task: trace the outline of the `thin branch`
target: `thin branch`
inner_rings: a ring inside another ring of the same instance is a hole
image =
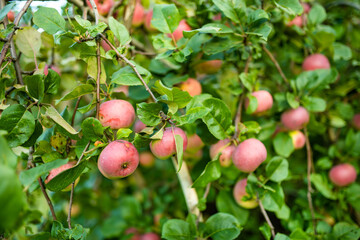
[[[289,85],[289,82],[287,78],[283,72],[279,64],[271,52],[266,48],[265,44],[263,44],[262,47],[263,49],[267,54],[271,60],[273,62],[279,73],[287,85]]]
[[[309,207],[311,212],[313,227],[314,234],[316,235],[316,223],[315,214],[313,206],[311,193],[313,192],[311,184],[311,179],[312,159],[312,153],[309,138],[307,128],[306,126],[304,129],[305,136],[305,140],[307,153],[307,196]]]
[[[101,69],[101,65],[100,48],[100,39],[98,39],[97,42],[97,71],[96,88],[96,118],[99,119],[100,99],[100,85]]]
[[[77,101],[74,109],[71,122],[71,126],[74,126],[74,124],[76,112],[78,108],[81,98],[81,96],[80,96]]]
[[[95,16],[95,24],[97,25],[99,22],[99,18],[100,18],[98,10],[96,5],[94,1],[95,0],[89,0],[90,3],[94,12]]]
[[[265,209],[260,199],[259,198],[258,193],[257,196],[257,201],[259,205],[261,212],[270,228],[271,232],[273,238],[275,238],[276,232],[275,234],[275,229]]]
[[[119,53],[119,52],[113,44],[102,34],[100,34],[101,38],[103,38],[106,43],[116,52],[117,57],[122,59],[125,62],[133,69],[137,76],[140,80],[144,86],[146,90],[147,91],[148,91],[150,95],[154,102],[157,102],[157,100],[156,98],[144,80],[141,75],[138,71],[135,65],[123,55]]]
[[[126,8],[123,15],[124,15],[124,20],[125,26],[128,30],[130,32],[132,24],[133,16],[137,0],[129,0],[126,6]]]

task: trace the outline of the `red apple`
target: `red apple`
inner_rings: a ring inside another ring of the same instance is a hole
[[[75,166],[77,162],[75,161],[71,161],[57,168],[53,169],[49,172],[49,174],[45,180],[45,184],[49,183],[51,180],[59,174],[66,170],[71,168]],[[71,184],[64,189],[61,191],[70,191],[71,189]],[[75,184],[76,186],[79,181],[79,178],[77,178],[75,182]]]
[[[222,60],[208,60],[210,61],[205,61],[200,63],[196,65],[195,66],[194,68],[198,73],[213,74],[217,73],[221,68],[222,64]]]
[[[143,234],[140,238],[140,240],[160,240],[160,238],[157,234],[153,233],[145,233],[147,234]]]
[[[95,3],[97,7],[99,14],[103,15],[103,16],[107,15],[110,10],[114,4],[114,1],[112,0],[94,0]],[[92,7],[89,1],[90,0],[87,0],[87,4],[92,10]]]
[[[169,127],[164,130],[162,139],[158,140],[152,140],[150,144],[150,148],[152,152],[157,158],[162,159],[166,159],[175,154],[176,152],[176,148],[174,135],[179,135],[182,137],[183,141],[183,149],[185,152],[187,145],[187,137],[184,131],[178,127],[172,128],[173,127]]]
[[[355,114],[352,120],[354,127],[358,130],[360,130],[360,113],[356,114]]]
[[[107,145],[99,155],[98,163],[98,167],[100,171],[105,177],[110,179],[123,178],[133,173],[136,169],[139,163],[139,154],[137,150],[132,143],[122,140],[116,140]]]
[[[139,133],[145,128],[146,128],[146,125],[140,120],[136,120],[136,121],[133,128],[134,130],[134,132]]]
[[[316,53],[318,54],[313,54],[307,57],[304,61],[302,67],[304,71],[310,71],[318,69],[328,69],[330,68],[330,64],[328,59],[322,54]]]
[[[187,137],[188,139],[188,145],[186,151],[190,153],[195,153],[199,150],[204,147],[204,144],[200,137],[195,133]]]
[[[311,8],[309,4],[307,3],[302,3],[302,6],[304,10],[303,12],[306,14],[309,13],[309,12]]]
[[[220,165],[224,167],[228,167],[231,165],[232,159],[232,155],[236,147],[233,145],[231,145],[231,141],[229,139],[225,139],[219,141],[215,144],[210,147],[210,155],[211,159],[214,159],[219,152],[221,152],[221,154],[219,158]]]
[[[109,46],[108,43],[104,40],[102,39],[100,43],[101,43],[101,45],[105,52],[109,51],[110,50],[111,50],[110,44]]]
[[[153,154],[149,152],[143,152],[139,154],[139,157],[140,165],[144,167],[150,167],[154,165],[155,163],[155,158]]]
[[[286,24],[286,25],[290,27],[291,26],[296,25],[294,26],[302,27],[303,23],[303,21],[302,16],[296,16],[295,18]]]
[[[132,237],[128,239],[131,240],[141,240],[140,238],[141,236],[136,228],[132,227],[128,228],[125,232],[126,235],[131,235]]]
[[[304,147],[305,143],[305,136],[301,131],[297,130],[289,132],[289,134],[292,139],[293,145],[294,145],[294,149],[300,149]]]
[[[9,11],[7,14],[8,19],[10,22],[14,22],[15,16],[14,12],[13,11]]]
[[[256,109],[253,113],[254,114],[256,114],[264,112],[270,109],[272,109],[271,108],[273,104],[273,99],[271,95],[268,91],[262,90],[258,91],[256,91],[252,93],[252,97],[253,96],[257,99],[258,105]],[[247,98],[245,101],[245,107],[248,108],[249,103],[249,99]]]
[[[184,91],[187,91],[190,95],[190,96],[194,97],[196,95],[200,95],[202,91],[202,88],[200,82],[195,79],[191,78],[188,78],[187,80],[179,85],[179,88]]]
[[[132,25],[136,27],[142,25],[140,24],[144,23],[145,13],[144,8],[138,0],[135,6],[134,12],[133,14]]]
[[[357,175],[355,168],[350,164],[346,163],[342,164],[340,164],[335,166],[330,170],[329,175],[331,181],[336,185],[341,187],[346,186],[354,182],[355,182]]]
[[[232,159],[235,166],[240,170],[244,172],[252,172],[256,170],[262,162],[266,160],[267,155],[267,151],[263,143],[257,139],[251,138],[242,142],[238,145],[233,153]]]
[[[234,187],[233,191],[233,195],[237,203],[241,206],[248,209],[252,209],[258,206],[258,204],[255,198],[247,201],[242,200],[244,196],[248,196],[249,195],[246,191],[247,180],[246,178],[238,181]]]
[[[144,23],[146,30],[150,32],[156,31],[156,27],[155,29],[151,23],[152,18],[153,14],[153,10],[152,9],[146,12],[148,13],[145,14],[145,18]]]
[[[108,127],[108,126],[113,129],[126,128],[131,126],[135,119],[135,111],[132,105],[128,102],[124,100],[111,100],[106,102],[105,102],[100,105],[99,115],[99,119],[101,123],[104,127]]]
[[[188,31],[192,30],[190,26],[188,25],[184,19],[180,21],[178,26],[173,33],[174,38],[176,41],[180,40],[183,36],[183,31]],[[169,37],[171,37],[171,34],[168,34]]]
[[[299,108],[289,110],[285,112],[281,115],[281,121],[284,126],[290,130],[298,130],[304,127],[309,121],[309,114],[307,110],[303,107],[297,107]]]

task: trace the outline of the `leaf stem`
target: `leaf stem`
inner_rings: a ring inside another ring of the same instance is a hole
[[[259,198],[258,193],[257,196],[257,201],[259,205],[261,212],[270,228],[273,239],[274,239],[276,234],[275,229],[265,209],[260,199]]]

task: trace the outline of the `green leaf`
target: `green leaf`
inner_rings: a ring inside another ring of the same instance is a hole
[[[95,141],[102,138],[104,135],[104,129],[102,125],[98,119],[91,117],[90,118],[86,118],[82,123],[81,126],[83,134],[83,137],[86,139],[90,139],[91,141]]]
[[[46,184],[46,188],[52,191],[59,191],[65,189],[81,175],[87,165],[87,161],[82,161],[82,162],[78,164],[73,167],[66,170],[55,176],[51,181]]]
[[[246,121],[248,122],[244,122],[243,124],[245,128],[241,129],[241,134],[246,133],[254,133],[258,134],[260,132],[261,128],[261,127],[258,122],[254,121]]]
[[[244,73],[244,72],[240,74],[239,77],[242,83],[246,88],[249,92],[252,92],[256,82],[257,78],[258,77],[254,74],[248,73]]]
[[[3,7],[0,11],[0,21],[2,21],[7,14],[16,4],[16,2],[11,2],[9,3]]]
[[[229,18],[236,23],[240,23],[244,18],[246,15],[246,5],[245,1],[241,0],[212,0],[215,5],[225,14],[225,16]]]
[[[22,184],[23,185],[26,187],[27,187],[38,179],[38,178],[47,173],[51,170],[55,168],[57,168],[67,163],[69,161],[66,159],[57,159],[59,160],[52,161],[48,163],[43,164],[33,168],[21,172],[19,177]]]
[[[286,92],[286,97],[287,101],[291,107],[292,108],[296,109],[297,108],[299,107],[299,102],[296,98],[295,94],[288,92]]]
[[[294,148],[291,136],[288,133],[280,132],[275,137],[273,141],[273,145],[276,153],[279,155],[286,157],[289,157],[292,153],[294,150]]]
[[[162,228],[162,234],[161,238],[164,238],[168,240],[187,240],[194,239],[196,236],[192,233],[190,228],[190,224],[185,221],[178,219],[171,219],[166,222],[165,223]]]
[[[299,1],[300,0],[275,0],[275,5],[281,9],[285,12],[286,12],[291,15],[299,15],[303,12],[303,8]]]
[[[218,160],[214,160],[209,162],[208,162],[204,170],[201,174],[194,182],[192,186],[192,187],[197,188],[202,187],[206,187],[207,184],[216,180],[220,178],[221,176],[221,168],[220,164]]]
[[[311,237],[301,229],[299,228],[295,229],[290,235],[290,239],[293,240],[311,240]]]
[[[254,35],[260,37],[261,40],[267,41],[267,39],[270,34],[272,30],[272,26],[268,23],[266,22],[258,26],[251,27],[246,33],[250,35]]]
[[[120,130],[119,128],[116,134],[116,139],[128,138],[129,136],[133,131],[131,129],[127,128],[121,128]]]
[[[40,49],[41,45],[41,34],[35,29],[31,27],[24,27],[22,30],[18,30],[16,36],[16,41],[15,39],[16,45],[21,53],[22,52],[25,56],[26,56],[33,59],[38,53]]]
[[[201,28],[189,31],[184,31],[184,37],[186,38],[190,38],[195,35],[195,34],[200,32],[200,33],[219,34],[233,33],[233,30],[225,25],[218,23],[210,23],[202,26]]]
[[[313,33],[314,38],[316,41],[320,51],[321,51],[328,48],[332,46],[336,39],[336,31],[332,27],[325,25],[319,25]]]
[[[275,212],[280,211],[282,207],[284,204],[284,193],[280,183],[269,182],[265,186],[270,188],[274,190],[275,191],[269,191],[271,190],[266,191],[262,199],[261,200],[265,209],[269,211]]]
[[[156,4],[153,10],[153,16],[151,22],[152,25],[161,32],[166,33],[173,33],[178,26],[181,19],[180,15],[178,11],[178,10],[174,4]]]
[[[48,69],[48,75],[46,76],[44,81],[45,93],[50,94],[56,94],[58,91],[60,84],[61,79],[59,74],[53,70],[52,69]]]
[[[256,97],[250,94],[248,94],[247,97],[249,101],[249,104],[246,109],[246,113],[248,114],[252,114],[256,110],[258,106],[258,102]]]
[[[46,111],[45,114],[45,115],[49,117],[56,123],[62,127],[71,134],[77,134],[78,132],[67,122],[63,119],[63,118],[57,111],[54,107],[50,106],[45,106]]]
[[[310,97],[304,96],[304,97],[302,100],[302,105],[308,110],[312,112],[324,112],[326,109],[326,102],[324,99],[317,97]]]
[[[269,14],[268,16],[267,12],[262,9],[257,9],[255,10],[250,12],[249,16],[248,17],[248,23],[251,24],[256,25],[254,24],[262,23],[267,20],[269,19]]]
[[[288,169],[289,165],[287,160],[281,157],[275,157],[271,159],[266,166],[266,174],[269,179],[275,182],[280,182],[286,179],[288,175]]]
[[[303,91],[313,91],[313,92],[322,90],[329,87],[329,84],[334,83],[336,79],[338,75],[338,74],[337,70],[333,68],[334,69],[320,69],[312,71],[306,71],[300,74],[296,79],[296,85],[298,89],[298,90]]]
[[[111,30],[114,34],[116,38],[120,41],[120,45],[124,45],[128,44],[131,40],[131,38],[128,31],[126,27],[111,16],[109,19],[109,26]]]
[[[308,18],[309,24],[314,25],[320,24],[321,23],[325,20],[327,16],[326,17],[326,12],[324,8],[319,4],[314,4],[311,8],[309,14],[308,13]]]
[[[227,133],[226,133],[228,129],[231,125],[232,121],[231,117],[231,113],[229,109],[225,103],[221,100],[214,98],[210,98],[203,101],[203,106],[209,109],[210,109],[210,111],[207,115],[203,117],[203,121],[207,126],[209,130],[216,138],[220,139],[224,139],[227,137]]]
[[[44,96],[45,87],[44,84],[44,75],[40,74],[35,74],[37,75],[26,76],[24,80],[27,86],[30,96],[40,101],[41,102]]]
[[[336,239],[347,240],[359,239],[360,237],[360,230],[358,226],[357,225],[353,225],[346,222],[340,222],[336,224],[333,229],[333,234]]]
[[[183,138],[179,135],[175,134],[174,136],[175,142],[176,150],[178,165],[179,167],[177,171],[179,172],[182,166],[183,158],[183,142],[184,142]],[[173,133],[174,135],[174,132]]]
[[[336,199],[336,195],[332,192],[328,182],[327,182],[326,178],[319,174],[314,174],[316,173],[312,174],[311,175],[311,181],[319,192],[325,197],[329,199],[335,200]]]
[[[161,95],[162,95],[162,101],[168,104],[170,103],[174,103],[178,105],[178,108],[184,108],[190,101],[192,99],[188,92],[180,90],[180,89],[175,87],[171,88],[166,87],[160,80],[159,80],[155,82],[153,89]]]
[[[131,86],[142,85],[141,81],[136,74],[132,69],[130,66],[126,66],[115,72],[113,74],[111,78],[111,83],[114,84]],[[146,69],[139,66],[136,66],[139,72],[143,78],[146,83],[148,84],[151,76],[151,73],[147,70]]]
[[[156,126],[156,125],[160,124],[161,120],[160,111],[162,111],[162,106],[158,103],[148,103],[142,102],[144,103],[137,104],[137,114],[139,118],[145,125],[150,126]]]
[[[33,20],[35,24],[39,27],[44,29],[46,32],[53,35],[59,31],[63,31],[66,32],[66,23],[64,19],[55,8],[49,8],[40,6],[38,12],[37,10],[34,14]]]
[[[89,75],[91,77],[96,80],[97,78],[97,57],[93,56],[92,56],[88,58],[87,63],[87,72]],[[106,73],[104,65],[102,61],[101,62],[100,79],[100,83],[103,84],[107,83],[106,82]]]
[[[271,238],[271,230],[270,226],[266,223],[263,224],[263,225],[259,227],[259,229],[262,234],[266,240],[270,240]]]
[[[0,129],[8,131],[6,138],[10,147],[15,147],[20,145],[26,142],[30,138],[34,131],[35,127],[35,120],[32,114],[28,111],[23,106],[18,104],[15,104],[10,106],[3,111],[1,115],[0,124]]]
[[[1,130],[0,133],[0,165],[8,166],[9,167],[13,169],[15,169],[17,164],[17,157],[10,148],[3,135],[5,135],[6,132]]]
[[[290,240],[290,238],[284,234],[278,233],[277,233],[274,239],[275,240]]]
[[[235,201],[233,197],[232,193],[227,192],[222,190],[223,191],[220,191],[216,198],[216,207],[219,212],[221,212],[228,213],[233,215],[237,218],[241,225],[245,225],[247,223],[249,215],[249,210],[239,207],[239,206]]]
[[[94,86],[90,84],[83,84],[78,86],[77,86],[70,92],[64,95],[61,99],[57,100],[56,101],[56,105],[63,101],[66,101],[78,98],[81,96],[88,94],[90,94],[94,92]]]
[[[352,52],[351,48],[346,45],[342,44],[343,43],[334,42],[333,45],[334,52],[333,57],[334,61],[341,60],[341,59],[346,60],[350,60],[352,57]]]
[[[238,220],[232,215],[227,213],[216,213],[207,219],[205,228],[205,232],[207,236],[207,238],[210,238],[214,240],[218,240],[229,239],[229,240],[237,238],[240,234],[242,228],[239,224]]]
[[[194,123],[197,119],[201,119],[205,116],[210,112],[210,109],[209,109],[205,107],[194,107],[196,108],[191,108],[188,110],[187,110],[185,115],[179,116],[173,115],[175,116],[171,117],[177,121],[177,125],[180,126],[186,124],[190,124]]]

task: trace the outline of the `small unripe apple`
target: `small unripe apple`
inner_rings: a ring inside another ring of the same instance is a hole
[[[111,50],[111,48],[109,44],[104,40],[102,39],[100,43],[101,43],[101,45],[105,52],[106,52],[110,50]]]
[[[242,200],[244,196],[249,196],[249,195],[246,191],[247,180],[246,178],[238,181],[234,187],[233,191],[233,195],[237,203],[244,208],[249,209],[257,208],[258,204],[256,200],[256,199],[247,200],[247,201]]]
[[[143,234],[140,238],[140,240],[160,240],[160,238],[157,234],[153,233],[145,233],[147,234]]]
[[[59,174],[66,170],[71,168],[75,166],[77,162],[75,161],[71,161],[73,162],[69,162],[57,168],[53,169],[49,172],[49,174],[45,180],[45,184],[47,184],[54,178]],[[63,189],[62,191],[70,191],[71,189],[71,183],[70,185]],[[79,181],[79,179],[78,177],[75,181],[75,187]]]
[[[267,151],[263,143],[257,139],[251,138],[242,142],[238,145],[233,153],[232,159],[235,166],[240,170],[247,173],[255,171],[264,160],[265,162],[267,155]]]
[[[133,128],[134,130],[134,132],[139,133],[145,128],[146,128],[146,126],[142,121],[138,119],[139,120],[136,120]]]
[[[54,65],[53,65],[49,68],[56,72],[61,76],[61,72],[60,68]],[[44,75],[46,75],[47,77],[48,73],[49,65],[48,67],[47,63],[44,68]]]
[[[99,119],[101,123],[104,127],[108,127],[108,126],[112,129],[126,128],[131,126],[135,119],[135,111],[132,105],[128,102],[124,100],[112,100],[104,102],[100,106],[99,115]]]
[[[295,109],[291,109],[284,112],[281,116],[281,121],[284,126],[290,130],[298,130],[304,127],[309,121],[310,116],[309,115],[308,111],[303,107],[299,106],[301,107],[299,107]]]
[[[211,60],[199,63],[200,64],[195,65],[194,69],[199,73],[212,74],[214,74],[218,72],[221,68],[222,64],[222,60],[216,59],[218,60]]]
[[[9,21],[14,22],[15,16],[14,12],[13,11],[9,11],[7,14],[7,17]]]
[[[199,137],[196,133],[189,136],[188,137],[188,145],[186,151],[190,153],[194,153],[198,151],[199,150],[204,147],[204,144],[200,137]]]
[[[304,71],[310,71],[320,69],[330,69],[330,64],[328,59],[322,54],[316,53],[318,54],[313,54],[307,57],[304,61],[302,67]]]
[[[352,120],[354,127],[358,130],[360,130],[360,113],[356,114],[355,114]]]
[[[149,152],[141,152],[139,155],[139,157],[140,165],[146,167],[152,167],[155,163],[155,158],[153,154]]]
[[[152,9],[148,11],[147,11],[145,15],[145,17],[144,24],[147,31],[151,32],[156,31],[156,27],[155,29],[151,23],[152,18],[153,14],[153,10]]]
[[[221,152],[221,154],[219,158],[220,165],[224,167],[228,167],[231,165],[232,159],[232,155],[236,147],[233,144],[232,146],[229,139],[225,139],[219,141],[215,144],[210,147],[210,155],[211,159],[214,159],[215,158],[217,154]]]
[[[142,25],[140,24],[144,23],[145,13],[144,8],[138,0],[135,6],[134,12],[133,14],[132,25],[136,27]]]
[[[290,27],[291,26],[296,25],[294,26],[302,27],[303,23],[303,20],[301,16],[296,16],[293,20],[289,21],[286,25]]]
[[[304,147],[305,143],[305,136],[301,131],[297,130],[289,132],[289,134],[292,139],[293,145],[294,145],[294,149],[300,149]]]
[[[107,15],[114,4],[114,1],[112,0],[94,0],[95,3],[99,13],[100,14],[104,16]],[[87,0],[88,7],[89,6],[92,10],[92,7],[89,0]]]
[[[190,26],[188,25],[184,19],[180,21],[178,26],[173,33],[174,38],[176,41],[180,40],[183,36],[183,31],[188,31],[192,30]],[[169,37],[171,37],[171,34],[168,34]]]
[[[138,166],[139,162],[139,154],[137,150],[132,143],[122,140],[117,140],[108,144],[99,155],[98,163],[98,167],[100,171],[105,177],[110,179],[123,178],[130,175],[135,171]]]
[[[150,148],[152,152],[157,158],[162,159],[166,159],[175,154],[176,152],[176,148],[174,135],[179,135],[182,137],[183,141],[183,149],[185,152],[187,145],[187,137],[184,131],[181,129],[177,127],[171,128],[173,127],[169,127],[164,130],[162,139],[156,140],[152,140],[150,144]]]
[[[256,110],[251,114],[256,114],[264,112],[270,109],[272,109],[271,108],[273,104],[273,99],[271,95],[268,91],[264,90],[260,90],[252,93],[252,97],[253,95],[257,100],[258,104]],[[245,106],[247,109],[249,105],[249,101],[248,97],[245,101]]]
[[[196,95],[200,95],[202,92],[202,88],[200,82],[197,80],[192,78],[188,78],[187,80],[179,85],[179,88],[184,91],[186,91],[188,92],[190,96],[194,97]]]
[[[330,170],[329,175],[331,181],[336,185],[342,187],[346,186],[356,181],[357,175],[355,168],[350,164],[346,163],[343,164],[340,164],[335,166]]]

